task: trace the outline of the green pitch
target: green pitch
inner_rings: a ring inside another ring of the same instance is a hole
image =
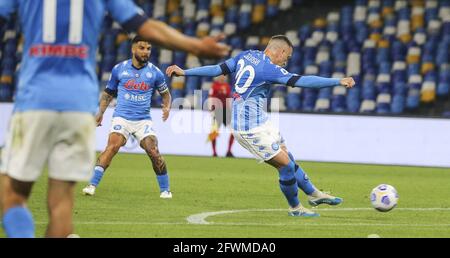
[[[287,204],[279,189],[277,175],[273,168],[250,159],[232,159],[166,156],[174,199],[168,200],[160,199],[156,179],[147,156],[118,154],[103,179],[94,197],[81,196],[81,190],[86,184],[78,184],[74,215],[75,233],[83,237],[148,237],[169,238],[174,237],[193,238],[244,237],[279,238],[315,237],[366,237],[372,233],[384,237],[450,237],[450,169],[322,163],[303,162],[303,167],[317,187],[345,199],[344,203],[338,207],[320,206],[317,210],[322,217],[316,218],[287,217]],[[391,184],[398,190],[400,197],[398,207],[391,212],[381,213],[371,209],[369,198],[371,189],[381,183]],[[37,236],[43,236],[47,219],[45,199],[46,176],[35,185],[29,205],[36,222]],[[305,196],[300,193],[302,203],[309,208]],[[4,237],[4,232],[0,228],[0,237]]]

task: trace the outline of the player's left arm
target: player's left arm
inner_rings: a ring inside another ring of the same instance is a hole
[[[170,113],[172,98],[164,76],[162,72],[158,69],[155,83],[156,87],[162,98],[162,110],[163,114],[162,118],[164,122],[168,119]]]
[[[295,74],[290,73],[285,69],[275,65],[266,65],[264,71],[265,79],[268,81],[294,87],[317,88],[332,87],[341,85],[351,89],[355,83],[352,77],[344,78],[341,79],[337,78],[329,78],[317,76],[302,76]]]
[[[345,86],[347,88],[352,88],[355,84],[355,80],[351,77],[339,79],[340,78],[329,78],[317,76],[305,76],[293,75],[285,84],[289,86],[297,87],[314,88],[320,88],[337,86],[342,85],[340,86]]]
[[[162,99],[162,110],[163,114],[162,118],[164,122],[168,119],[170,113],[171,105],[172,98],[169,90],[167,90],[161,93],[160,92]]]

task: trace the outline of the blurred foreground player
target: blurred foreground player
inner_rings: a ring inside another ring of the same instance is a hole
[[[86,181],[90,178],[95,157],[95,121],[93,115],[97,109],[98,85],[95,60],[98,43],[98,38],[106,11],[129,32],[133,31],[154,43],[170,48],[191,52],[196,55],[221,58],[229,53],[229,47],[217,42],[220,38],[207,37],[202,39],[185,36],[162,22],[150,19],[130,0],[0,0],[0,27],[17,11],[25,39],[23,55],[15,100],[14,113],[11,119],[2,160],[1,204],[3,213],[3,226],[8,237],[35,237],[35,230],[32,215],[26,205],[34,182],[38,179],[46,162],[49,169],[48,198],[49,221],[46,232],[46,237],[66,237],[73,232],[72,217],[75,182]]]

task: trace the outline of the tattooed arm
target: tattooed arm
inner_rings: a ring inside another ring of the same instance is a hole
[[[112,91],[107,91],[105,90],[102,94],[100,99],[99,110],[95,118],[96,120],[97,126],[101,126],[103,124],[101,124],[103,117],[103,115],[110,103],[114,97],[113,95],[114,95]]]
[[[171,95],[169,90],[167,90],[161,93],[162,99],[162,106],[163,116],[162,118],[164,122],[168,119],[171,107]]]

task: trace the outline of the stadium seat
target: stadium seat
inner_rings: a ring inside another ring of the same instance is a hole
[[[288,111],[295,111],[300,110],[301,106],[301,94],[302,88],[296,87],[287,87],[286,101],[286,106]]]
[[[352,5],[345,5],[339,9],[313,17],[310,21],[293,30],[284,32],[294,44],[293,55],[286,68],[291,72],[305,75],[312,74],[327,77],[338,75],[342,78],[347,75],[359,78],[356,86],[352,89],[345,89],[341,87],[320,90],[289,88],[285,91],[274,90],[273,96],[283,99],[282,103],[288,111],[364,112],[384,114],[398,114],[419,108],[420,102],[431,104],[435,102],[437,98],[446,100],[450,93],[450,77],[449,73],[450,53],[450,1],[427,0],[423,1],[388,0],[355,0]],[[216,35],[223,32],[228,36],[226,42],[233,48],[232,57],[244,49],[261,49],[270,38],[263,34],[267,31],[263,28],[253,31],[254,26],[268,19],[277,19],[277,15],[302,3],[296,0],[164,0],[146,1],[136,1],[148,15],[167,22],[173,27],[188,35],[199,36]],[[100,37],[101,41],[98,56],[98,71],[101,88],[105,85],[112,68],[118,62],[130,58],[130,43],[118,24],[107,15],[102,25],[103,31]],[[8,23],[1,42],[0,69],[0,83],[13,86],[15,73],[21,59],[23,40],[20,36],[19,24],[14,21]],[[182,52],[173,52],[153,47],[150,61],[162,69],[173,63],[183,68],[195,67],[208,63],[201,60],[195,59]],[[204,89],[205,78],[188,77],[183,83],[172,80],[171,90],[174,97],[192,96],[195,90]],[[3,96],[9,95],[14,86],[3,87]]]
[[[0,102],[7,102],[12,101],[13,92],[13,88],[12,84],[0,83]]]

